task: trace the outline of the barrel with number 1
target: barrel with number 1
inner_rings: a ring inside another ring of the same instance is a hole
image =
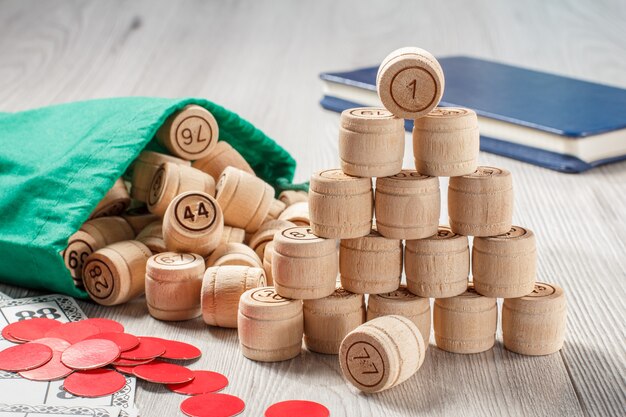
[[[215,199],[207,193],[191,191],[179,195],[171,201],[165,213],[163,223],[163,236],[167,249],[174,252],[193,253],[206,257],[219,245],[224,226],[222,212]]]

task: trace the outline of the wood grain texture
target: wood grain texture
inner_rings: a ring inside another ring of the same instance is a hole
[[[390,51],[405,45],[418,45],[438,56],[465,54],[576,77],[626,87],[626,40],[623,35],[626,3],[616,0],[600,2],[487,1],[413,2],[335,2],[241,1],[219,2],[189,1],[68,1],[0,0],[0,111],[12,111],[74,100],[125,95],[202,96],[234,110],[277,140],[299,161],[295,181],[306,181],[314,171],[339,165],[337,142],[339,115],[320,109],[321,85],[316,81],[318,72],[378,64]],[[415,376],[396,388],[374,396],[361,396],[342,380],[336,357],[303,352],[298,359],[274,364],[258,364],[244,358],[238,351],[236,331],[207,327],[201,319],[175,324],[150,319],[143,299],[110,309],[81,301],[87,315],[120,319],[132,333],[175,338],[200,345],[207,354],[190,367],[215,370],[229,376],[230,384],[225,392],[241,396],[247,403],[245,415],[260,415],[273,402],[296,398],[316,400],[326,404],[334,417],[361,416],[451,415],[464,416],[619,416],[626,408],[625,348],[626,248],[626,163],[618,163],[578,175],[561,174],[493,155],[480,153],[479,164],[506,168],[512,172],[515,191],[514,223],[530,227],[537,235],[538,279],[560,285],[567,293],[569,309],[565,345],[560,354],[543,357],[525,357],[503,350],[499,341],[493,350],[477,355],[453,355],[430,346],[424,364]],[[156,386],[139,382],[137,401],[144,415],[177,415],[181,397]],[[0,290],[12,296],[24,296],[32,292],[0,284]],[[404,167],[413,167],[411,143],[407,134]],[[441,223],[445,223],[446,196],[443,192]],[[447,179],[442,179],[441,190],[447,188]]]

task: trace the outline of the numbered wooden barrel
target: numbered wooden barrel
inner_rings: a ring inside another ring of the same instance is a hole
[[[310,213],[309,206],[308,202],[300,202],[291,205],[286,208],[280,215],[278,219],[290,222],[298,226],[310,226]]]
[[[274,250],[274,242],[272,241],[265,246],[263,260],[263,267],[265,271],[267,280],[267,286],[273,286],[272,262]]]
[[[308,202],[308,193],[305,191],[289,190],[285,190],[287,191],[282,191],[279,195],[279,199],[285,203],[287,207],[296,203],[301,202]]]
[[[146,268],[145,287],[146,302],[151,316],[160,320],[171,321],[189,320],[201,316],[200,299],[202,283],[205,267],[203,258],[196,254],[167,252],[151,256],[148,260]]]
[[[344,377],[357,388],[362,391],[368,393],[380,392],[393,387],[403,382],[412,376],[422,365],[425,355],[425,346],[420,331],[412,321],[404,317],[392,315],[372,319],[358,327],[346,336],[341,344],[339,356],[341,369]]]
[[[403,244],[401,240],[389,239],[380,235],[376,230],[372,230],[369,235],[363,237],[351,239],[342,239],[340,245],[340,271],[342,287],[351,292],[363,294],[373,294],[384,293],[396,290],[399,286],[402,273]]]
[[[240,348],[244,356],[255,361],[268,362],[273,362],[291,359],[300,355],[303,335],[303,312],[302,301],[288,299],[281,296],[271,287],[264,287],[249,290],[242,294],[239,303],[238,322],[238,332]]]
[[[314,234],[321,237],[347,239],[365,236],[369,234],[372,226],[373,208],[373,195],[371,179],[348,176],[338,169],[332,169],[316,173],[311,177],[309,197],[310,219],[311,228]]]
[[[509,350],[523,355],[545,355],[555,353],[563,347],[565,333],[567,308],[565,295],[562,289],[556,285],[537,282],[532,292],[524,297],[505,299],[503,303],[502,316],[503,345]]]
[[[431,326],[431,310],[429,298],[425,298],[414,295],[407,289],[405,285],[401,285],[397,290],[382,294],[373,294],[369,296],[367,310],[367,320],[369,321],[381,316],[394,315],[398,315],[409,319],[416,325],[420,332],[424,341],[426,350],[429,345]]]
[[[147,206],[150,211],[160,216],[163,216],[169,204],[176,196],[185,192],[192,191],[203,192],[212,196],[215,195],[215,180],[209,175],[192,167],[166,162],[158,169],[153,178],[150,189],[147,202]]]
[[[230,226],[225,225],[223,231],[221,239],[220,244],[227,243],[244,243],[245,235],[245,230],[238,228]]]
[[[120,216],[125,219],[132,228],[134,230],[135,234],[139,234],[145,227],[152,223],[156,222],[160,222],[160,217],[152,213],[150,213],[146,206],[140,206],[138,207],[132,208],[126,211],[126,212]]]
[[[225,244],[220,244],[211,254],[206,260],[207,267],[229,265],[236,265],[262,268],[262,261],[256,253],[251,248],[244,244],[240,243],[227,243]]]
[[[90,215],[90,219],[99,218],[99,217],[116,216],[121,215],[130,205],[131,201],[129,193],[123,180],[119,178],[98,204]]]
[[[286,204],[280,200],[278,199],[273,199],[273,200],[270,206],[268,213],[263,221],[263,223],[265,223],[271,220],[273,220],[277,219],[286,208]]]
[[[376,227],[380,234],[386,237],[394,239],[422,239],[437,233],[440,211],[440,199],[439,178],[423,175],[414,170],[403,170],[399,173],[389,177],[377,178],[376,182],[375,205]]]
[[[139,241],[128,240],[114,243],[96,251],[86,258],[83,271],[83,280],[86,291],[92,300],[99,304],[108,306],[121,304],[129,301],[143,294],[145,287],[145,277],[147,260],[152,256],[151,250]]]
[[[482,296],[475,291],[471,284],[465,293],[455,297],[435,299],[433,314],[434,333],[437,346],[441,349],[449,352],[465,354],[478,353],[491,349],[495,342],[495,336],[497,324],[497,310],[496,299]]]
[[[476,169],[480,143],[477,117],[475,112],[469,109],[454,107],[440,107],[433,110],[425,116],[415,121],[413,131],[413,150],[416,170],[424,175],[453,177],[471,174]]]
[[[219,130],[217,122],[214,117],[209,111],[202,107],[197,105],[187,105],[182,109],[175,112],[167,118],[165,122],[156,133],[157,141],[174,155],[189,161],[200,159],[205,157],[211,153],[217,144],[219,134]]]
[[[163,224],[163,236],[166,246],[169,251],[179,252],[196,253],[204,257],[210,254],[219,245],[223,228],[223,217],[221,209],[213,197],[205,193],[192,191],[181,194],[171,201],[165,214]]]
[[[448,192],[448,210],[450,226],[455,233],[470,236],[493,236],[506,233],[512,228],[513,198],[512,178],[509,171],[497,168],[480,166],[473,174],[450,178]]]
[[[314,352],[326,354],[338,354],[341,343],[347,334],[365,322],[366,309],[364,296],[360,294],[354,294],[340,287],[328,297],[312,300],[304,300],[303,304],[304,322],[304,341],[307,349]]]
[[[349,175],[361,177],[384,177],[401,172],[405,145],[405,139],[404,120],[395,116],[386,109],[378,107],[363,107],[359,108],[348,109],[342,112],[339,133],[339,153],[342,171]]]
[[[271,186],[255,176],[239,169],[232,167],[226,167],[220,177],[216,189],[216,198],[224,214],[224,220],[226,224],[237,227],[242,228],[248,232],[252,233],[258,230],[268,213],[274,197],[274,190]]]
[[[265,246],[274,239],[274,235],[278,232],[288,228],[295,227],[296,225],[289,221],[276,219],[265,222],[249,240],[248,244],[256,253],[261,259],[264,255]]]
[[[474,287],[478,293],[489,297],[504,298],[513,298],[522,297],[532,292],[535,287],[536,267],[536,248],[534,232],[519,226],[512,226],[511,230],[504,234],[491,237],[478,237],[474,238],[472,250],[472,272]]]
[[[237,328],[237,315],[239,300],[242,294],[247,290],[267,285],[264,271],[260,268],[244,266],[226,265],[207,268],[202,284],[201,297],[202,315],[205,323],[214,326],[233,328]]]
[[[182,159],[156,152],[148,151],[142,151],[133,164],[132,169],[132,176],[131,197],[141,202],[146,202],[150,191],[150,187],[154,176],[161,165],[166,162],[170,162],[182,165],[191,166],[190,162]]]
[[[391,52],[382,62],[378,70],[376,82],[378,95],[383,105],[396,116],[403,119],[418,119],[425,115],[438,105],[442,97],[444,89],[444,73],[437,59],[428,51],[414,47],[404,47]]]
[[[167,251],[163,237],[163,223],[161,219],[148,225],[137,235],[136,239],[146,245],[154,254],[158,253],[167,252]]]
[[[87,257],[99,249],[116,242],[133,239],[135,234],[131,227],[123,218],[113,216],[111,217],[105,217],[89,220],[82,225],[80,229],[69,238],[67,247],[62,253],[65,265],[77,286],[83,288],[82,273],[84,264]]]
[[[456,296],[465,292],[467,288],[470,264],[469,242],[466,236],[458,235],[451,231],[448,227],[440,226],[436,235],[423,239],[406,241],[406,245],[404,263],[408,290],[421,297],[443,298]]]
[[[193,162],[192,166],[210,175],[214,178],[219,178],[225,168],[230,166],[239,169],[252,175],[255,175],[254,171],[243,157],[226,141],[219,141],[213,150],[210,154]]]
[[[274,252],[272,256],[272,270],[273,280],[277,293],[284,297],[303,300],[327,297],[335,291],[338,271],[337,241],[333,239],[325,239],[314,235],[310,228],[297,226],[277,232],[274,238]]]

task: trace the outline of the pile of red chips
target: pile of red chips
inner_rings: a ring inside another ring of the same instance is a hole
[[[0,370],[15,372],[27,379],[39,381],[50,381],[65,378],[63,388],[74,396],[95,397],[110,395],[122,389],[126,381],[122,374],[129,374],[149,382],[164,384],[170,390],[180,394],[193,396],[181,402],[181,411],[190,417],[201,417],[205,416],[224,417],[234,416],[244,411],[245,403],[236,396],[214,393],[228,386],[228,379],[222,374],[204,370],[192,370],[177,364],[161,360],[192,360],[201,357],[201,351],[193,345],[177,341],[145,336],[138,337],[125,332],[122,324],[110,319],[93,318],[75,322],[63,323],[49,318],[35,318],[10,324],[3,328],[2,335],[5,339],[18,344],[0,351]],[[297,400],[278,403],[268,408],[265,413],[265,417],[285,417],[290,416],[329,417],[329,410],[322,405],[314,402]]]

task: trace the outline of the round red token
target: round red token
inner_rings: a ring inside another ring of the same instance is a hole
[[[200,357],[202,353],[198,348],[187,343],[171,340],[152,337],[142,337],[142,339],[151,339],[160,343],[165,347],[165,352],[160,356],[165,359],[184,360],[196,359]]]
[[[53,352],[57,352],[61,353],[70,346],[70,343],[63,339],[57,338],[45,337],[38,339],[34,340],[33,343],[37,343],[45,345],[51,348]]]
[[[24,371],[36,368],[43,365],[49,361],[52,357],[53,352],[51,348],[45,345],[36,343],[26,343],[20,345],[12,346],[0,352],[0,370],[13,372]]]
[[[104,339],[112,341],[117,344],[122,352],[129,350],[139,345],[139,340],[136,336],[129,334],[125,333],[113,332],[107,332],[103,333],[100,333],[89,337],[85,340],[96,339]]]
[[[46,332],[45,337],[54,337],[63,339],[73,344],[85,339],[90,336],[100,333],[100,330],[95,326],[85,322],[86,321],[79,321],[77,322],[71,322],[63,324]]]
[[[88,319],[82,320],[83,323],[87,323],[96,327],[100,330],[101,333],[111,333],[109,332],[124,333],[124,326],[120,323],[114,320],[105,318],[90,318]]]
[[[7,328],[9,327],[7,326],[6,326],[2,329],[1,333],[3,338],[8,341],[15,343],[25,343],[25,341],[18,339],[14,338],[9,332]]]
[[[165,351],[165,346],[159,341],[155,338],[138,337],[139,341],[139,345],[134,348],[124,352],[122,352],[121,357],[123,359],[139,360],[143,360],[155,358],[161,356]]]
[[[212,393],[208,393],[188,398],[181,403],[180,407],[182,412],[188,416],[193,417],[231,417],[239,414],[245,409],[245,404],[240,398],[228,394]]]
[[[188,368],[178,365],[157,360],[150,363],[134,367],[133,374],[137,377],[154,383],[169,384],[175,384],[188,382],[194,379],[194,373]]]
[[[91,339],[82,341],[72,345],[63,352],[61,358],[62,362],[67,366],[73,369],[84,370],[96,369],[110,364],[118,358],[120,354],[120,350],[117,344],[109,340],[99,339]]]
[[[153,358],[142,360],[135,360],[119,358],[112,363],[112,365],[117,366],[132,367],[149,363],[155,360]]]
[[[39,367],[31,370],[19,372],[19,375],[27,379],[37,381],[51,381],[63,378],[71,374],[74,370],[64,365],[61,361],[61,352],[55,350],[50,361]]]
[[[264,417],[291,417],[295,416],[302,417],[330,417],[330,411],[323,405],[315,402],[302,400],[290,400],[272,404],[265,412]]]
[[[118,371],[119,372],[130,375],[134,375],[133,372],[135,366],[129,366],[113,365],[114,369]]]
[[[43,337],[49,331],[62,325],[62,323],[56,320],[47,318],[34,318],[32,319],[24,320],[9,324],[3,329],[15,339],[26,341],[32,341]]]
[[[168,389],[179,394],[188,395],[197,395],[219,391],[225,388],[228,384],[228,379],[220,373],[202,370],[197,371],[193,371],[194,378],[192,381],[180,384],[171,384],[167,385]]]
[[[64,389],[74,395],[84,397],[97,397],[110,395],[120,390],[125,386],[126,380],[124,376],[116,371],[107,369],[96,369],[94,370],[75,372],[66,378],[63,385]]]

